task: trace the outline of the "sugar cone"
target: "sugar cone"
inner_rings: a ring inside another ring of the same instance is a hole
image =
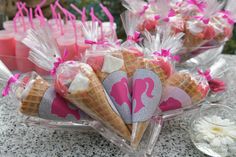
[[[99,79],[103,84],[104,87],[106,91],[110,97],[117,110],[129,129],[132,130],[132,119],[131,110],[132,112],[131,103],[131,98],[128,87],[128,83],[127,73],[126,69],[124,65],[123,57],[121,52],[114,52],[110,54],[104,54],[92,56],[88,56],[87,62],[93,69]],[[121,66],[111,72],[107,72],[103,70],[103,66],[110,66],[105,63],[106,61],[109,60],[110,64],[114,65],[114,62],[119,61]],[[125,104],[127,106],[121,106]],[[113,87],[116,88],[116,89],[112,89]],[[105,60],[105,59],[106,57],[109,57]],[[116,61],[111,61],[114,59]],[[124,79],[127,80],[127,81],[122,80]],[[119,89],[118,91],[117,89],[118,87]],[[112,92],[117,91],[114,93]],[[119,74],[122,73],[122,75]]]
[[[136,69],[148,69],[152,71],[159,76],[160,81],[161,79],[162,84],[164,84],[168,77],[163,69],[157,64],[154,63],[152,59],[138,58],[136,61],[135,65],[134,65]],[[145,131],[148,126],[150,119],[141,122],[133,123],[132,130],[131,140],[131,144],[133,148],[137,148],[137,147],[140,142]],[[157,104],[159,103],[158,101]]]
[[[129,78],[133,76],[134,72],[135,72],[139,65],[136,64],[137,60],[138,60],[138,56],[139,58],[140,56],[141,55],[136,52],[135,54],[135,51],[127,50],[123,50],[122,53],[124,61],[125,66],[127,71],[127,75]]]
[[[190,52],[197,48],[198,47],[205,43],[205,40],[197,36],[192,34],[192,33],[187,30],[186,29],[185,36],[184,45],[187,49],[187,51],[191,51]]]
[[[74,93],[67,93],[64,97],[72,103],[76,105],[89,115],[95,119],[97,119],[104,123],[106,126],[110,128],[121,136],[125,138],[126,140],[130,140],[130,132],[129,130],[121,118],[112,108],[109,103],[102,85],[96,75],[92,70],[88,69],[88,65],[80,64],[79,68],[79,72],[85,76],[89,79],[89,87],[85,90],[81,91],[77,91]]]
[[[194,80],[193,80],[191,75],[188,73],[183,73],[179,72],[171,76],[167,81],[167,85],[178,87],[183,90],[189,95],[192,100],[193,105],[194,104],[201,101],[204,96],[204,94],[199,90],[198,83]]]
[[[37,76],[30,89],[28,94],[27,95],[21,102],[20,112],[21,112],[26,115],[33,116],[38,116],[39,110],[39,106],[42,99],[46,91],[49,87],[49,85],[44,79],[39,76]]]

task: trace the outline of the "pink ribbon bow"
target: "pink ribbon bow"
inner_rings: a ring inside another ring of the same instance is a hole
[[[208,82],[208,83],[212,92],[217,93],[221,92],[226,90],[226,86],[225,82],[219,79],[213,79],[209,81]]]
[[[146,10],[150,7],[147,5],[143,6],[142,12],[141,10],[139,14],[141,16],[145,14]]]
[[[129,35],[128,34],[127,40],[134,41],[136,43],[140,42],[142,39],[140,37],[140,32],[135,31],[134,35],[133,36]]]
[[[6,86],[3,90],[2,92],[2,96],[4,96],[8,95],[11,87],[11,84],[15,83],[19,78],[20,76],[20,74],[16,74],[12,76],[11,76],[7,82]]]
[[[176,15],[176,12],[172,9],[170,9],[168,14],[167,17],[163,18],[163,21],[168,22],[169,22],[171,16],[172,17]],[[153,18],[156,20],[162,19],[161,18],[161,16],[159,15],[157,15]]]
[[[206,78],[207,82],[208,81],[212,80],[212,78],[210,74],[210,69],[209,69],[204,72],[200,69],[197,69],[199,75],[204,76],[202,77]]]
[[[108,42],[106,41],[96,41],[88,40],[83,41],[86,43],[84,44],[97,45],[108,45]]]
[[[222,11],[220,12],[224,15],[222,17],[227,20],[227,22],[231,25],[233,25],[235,22],[231,16],[231,12],[224,10],[226,11]]]
[[[176,55],[174,57],[170,52],[170,50],[162,49],[161,48],[161,52],[155,52],[152,54],[159,56],[165,57],[169,57],[171,60],[179,62],[177,61],[180,61],[180,57]]]
[[[223,83],[225,82],[219,79],[213,79],[211,75],[210,76],[210,71],[209,69],[204,72],[202,70],[198,69],[198,73],[203,76],[203,77],[207,79],[209,86],[212,92],[218,93],[219,92],[225,91],[226,87],[225,83]]]
[[[196,19],[201,20],[204,24],[208,24],[210,22],[210,18],[206,18],[203,16],[195,16]]]
[[[197,2],[199,1],[197,0],[188,0],[187,2],[192,5],[196,6],[199,10],[199,11],[203,12],[205,7],[206,7],[206,4],[202,1]]]
[[[65,59],[68,54],[68,52],[65,48],[64,53],[62,58],[60,57],[58,57],[56,62],[54,62],[54,66],[50,73],[52,76],[56,74],[57,69],[61,63],[62,64],[64,61],[65,63]]]

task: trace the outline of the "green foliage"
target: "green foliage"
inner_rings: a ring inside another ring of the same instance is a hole
[[[223,53],[228,54],[236,54],[236,27],[235,27],[233,32],[233,36],[232,36],[231,40],[228,41],[225,46],[224,49]]]

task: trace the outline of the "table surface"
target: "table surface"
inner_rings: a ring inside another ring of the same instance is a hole
[[[112,157],[129,156],[126,155],[114,145],[96,133],[82,133],[75,131],[48,128],[23,125],[20,123],[25,117],[17,113],[16,108],[15,101],[9,97],[0,99],[0,156],[28,156],[32,157],[37,156],[43,157],[52,156],[64,157],[68,156],[73,157],[73,156],[86,157]],[[188,123],[191,116],[192,112],[189,112],[173,120],[166,121],[163,128],[159,139],[154,148],[154,156],[161,157],[204,157],[206,156],[195,148],[190,139],[188,132]],[[236,56],[224,56],[230,64],[236,65],[235,62]]]

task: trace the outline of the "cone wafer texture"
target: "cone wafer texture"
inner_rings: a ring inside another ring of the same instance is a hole
[[[178,87],[183,90],[189,95],[192,100],[193,105],[194,104],[200,102],[204,97],[204,93],[203,93],[199,90],[199,86],[197,82],[194,80],[193,79],[191,75],[187,73],[177,73],[173,75],[167,80],[167,85]]]
[[[46,91],[49,87],[49,84],[43,79],[39,76],[37,76],[37,77],[34,81],[31,88],[30,88],[29,92],[26,97],[22,100],[21,104],[20,111],[21,112],[26,115],[33,116],[38,116],[39,110],[39,106],[42,99]]]
[[[78,91],[75,93],[69,93],[65,95],[65,98],[79,107],[88,114],[92,117],[101,121],[108,127],[110,128],[121,136],[128,140],[130,139],[130,133],[127,127],[121,118],[112,108],[109,103],[107,99],[106,94],[101,83],[94,72],[90,71],[88,72],[84,67],[80,66],[80,72],[86,76],[89,80],[89,86],[87,90],[82,91]]]
[[[166,74],[166,73],[157,62],[156,63],[154,59],[149,59],[141,57],[140,57],[135,60],[137,61],[132,64],[134,64],[133,66],[137,69],[148,69],[156,74],[159,78],[162,84],[164,84],[166,81],[168,77]],[[131,145],[134,147],[132,148],[136,148],[140,142],[145,131],[149,123],[149,120],[144,121],[135,123],[135,126],[133,126],[133,130],[132,134]],[[158,102],[157,103],[158,105]]]

